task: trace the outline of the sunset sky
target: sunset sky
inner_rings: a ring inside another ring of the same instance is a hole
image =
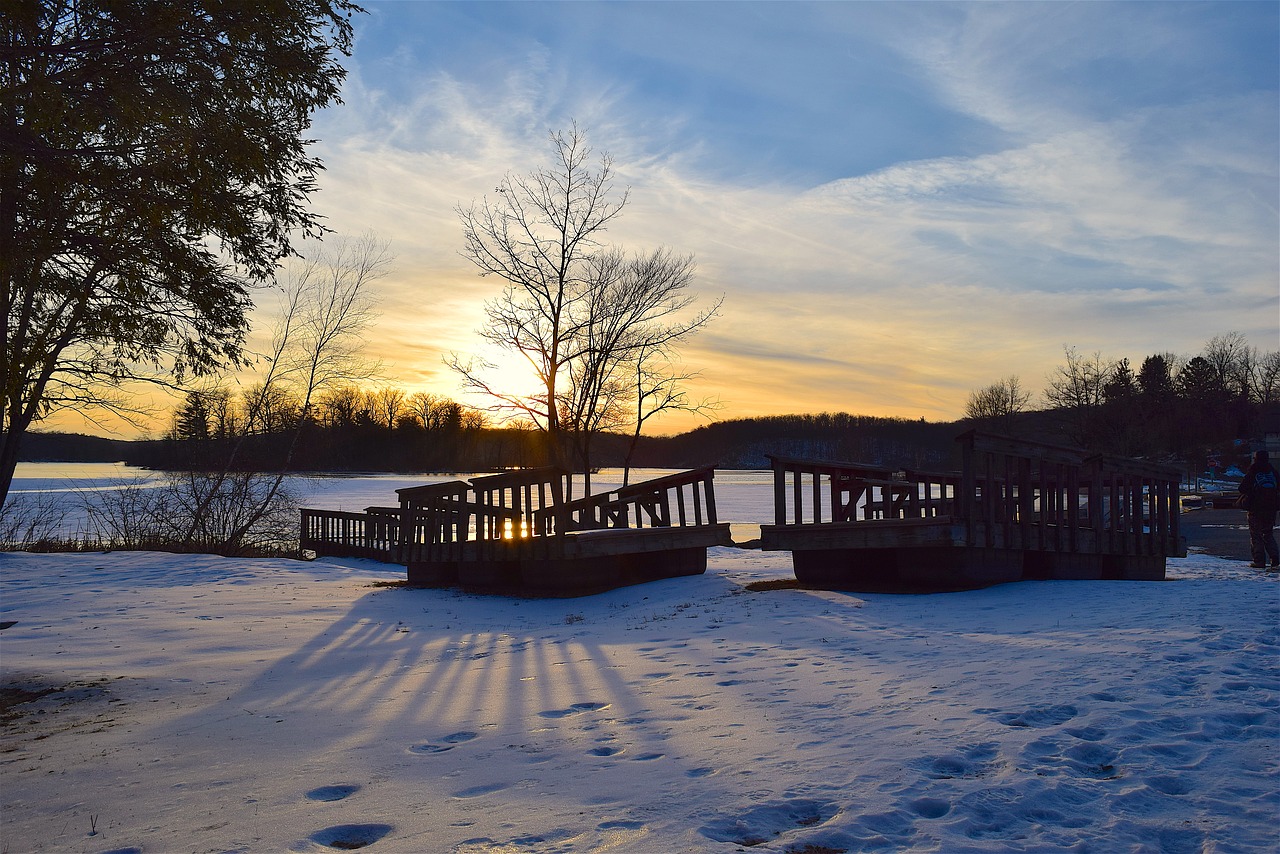
[[[548,132],[579,123],[595,152],[608,152],[631,202],[607,236],[629,250],[668,247],[697,257],[696,289],[705,304],[724,295],[723,315],[685,349],[685,363],[704,374],[692,392],[722,399],[722,418],[828,411],[946,420],[960,417],[970,391],[1013,374],[1038,396],[1066,346],[1135,362],[1157,351],[1195,355],[1211,336],[1237,330],[1263,351],[1280,348],[1279,5],[1273,2],[985,3],[371,2],[355,22],[357,38],[341,105],[318,116],[314,131],[326,170],[313,203],[338,233],[373,231],[392,242],[396,270],[382,285],[382,317],[368,341],[396,386],[459,396],[442,354],[477,352],[482,303],[502,290],[461,258],[462,233],[455,207],[491,194],[505,172],[526,173],[549,162]],[[651,432],[678,432],[702,422],[670,417]]]

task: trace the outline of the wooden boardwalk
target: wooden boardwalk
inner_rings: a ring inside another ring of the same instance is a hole
[[[960,590],[1025,579],[1164,579],[1166,558],[1186,556],[1185,540],[1179,534],[1178,472],[1173,468],[971,431],[957,438],[962,447],[962,472],[897,471],[851,463],[773,457],[775,523],[761,527],[763,549],[791,551],[796,580],[817,586],[860,591]]]
[[[582,595],[647,581],[705,572],[707,547],[731,544],[729,524],[717,522],[712,469],[708,467],[650,480],[600,494],[569,501],[569,473],[557,468],[528,469],[397,490],[398,507],[370,507],[363,513],[303,509],[300,548],[322,555],[367,557],[406,565],[409,583],[424,586],[458,586],[471,591],[550,596]]]

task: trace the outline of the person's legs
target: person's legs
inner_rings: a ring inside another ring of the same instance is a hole
[[[1268,514],[1261,514],[1265,517],[1263,521],[1265,529],[1263,535],[1263,548],[1266,555],[1270,560],[1270,565],[1275,568],[1280,562],[1280,548],[1277,544],[1274,530],[1277,514],[1275,510]]]
[[[1249,512],[1247,516],[1250,544],[1252,567],[1265,567],[1267,560],[1266,540],[1268,536],[1274,539],[1272,531],[1274,520],[1274,514],[1266,514],[1258,512]]]

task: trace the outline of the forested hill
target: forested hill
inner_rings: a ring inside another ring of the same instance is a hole
[[[1205,464],[1245,464],[1251,447],[1266,435],[1280,435],[1280,408],[1250,407],[1247,418],[1199,417],[1192,422],[1167,411],[1162,418],[1139,419],[1141,408],[1109,406],[1082,414],[1066,410],[1043,410],[978,421],[937,422],[835,413],[775,416],[714,422],[673,437],[642,437],[630,462],[634,467],[689,468],[711,465],[723,468],[767,469],[769,455],[863,463],[897,469],[948,470],[959,469],[957,436],[974,427],[1034,440],[1124,456],[1176,462],[1198,472]],[[547,464],[542,434],[525,430],[468,427],[452,422],[431,430],[403,418],[394,427],[368,422],[341,425],[309,424],[299,437],[291,469],[299,471],[470,472]],[[20,449],[22,461],[126,462],[147,468],[176,470],[220,468],[223,460],[233,457],[241,468],[272,472],[289,453],[291,431],[272,434],[184,439],[174,438],[132,442],[65,433],[28,433]],[[592,466],[603,468],[623,466],[631,437],[602,433],[593,440]]]
[[[20,461],[27,462],[117,462],[127,460],[136,446],[134,442],[77,434],[54,432],[28,432],[23,436],[20,451]]]
[[[716,422],[673,437],[642,437],[632,462],[639,467],[684,468],[712,465],[727,468],[768,468],[767,455],[853,461],[893,467],[934,468],[953,467],[954,439],[965,425],[839,414],[781,416]],[[540,463],[528,432],[485,429],[448,437],[417,431],[368,427],[331,437],[323,429],[306,434],[294,468],[301,470],[473,471]],[[66,433],[30,433],[23,438],[22,461],[126,462],[153,468],[181,468],[199,458],[209,461],[209,444],[168,440],[130,442]],[[629,438],[607,435],[597,438],[596,463],[603,468],[623,465]],[[257,467],[270,470],[275,442],[258,436],[240,455]]]
[[[674,437],[645,439],[636,454],[635,465],[643,466],[686,468],[712,463],[725,468],[760,469],[769,467],[768,455],[858,462],[893,467],[931,469],[955,467],[955,437],[966,428],[953,422],[935,423],[917,420],[826,413],[815,415],[792,415],[730,420],[712,423]]]

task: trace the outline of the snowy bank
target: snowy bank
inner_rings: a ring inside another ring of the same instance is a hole
[[[11,689],[2,732],[3,851],[322,851],[363,846],[381,852],[776,851],[1053,851],[1246,852],[1280,850],[1275,821],[1280,811],[1280,585],[1236,562],[1200,555],[1170,562],[1167,582],[1028,582],[962,593],[914,596],[747,589],[748,582],[792,577],[787,554],[716,548],[707,573],[570,600],[518,600],[373,585],[403,578],[403,568],[362,561],[300,562],[154,554],[0,554],[0,621],[18,621],[0,634],[1,685]]]

